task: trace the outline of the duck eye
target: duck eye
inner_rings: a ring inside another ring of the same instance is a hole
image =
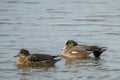
[[[69,45],[69,42],[67,42],[66,45]]]

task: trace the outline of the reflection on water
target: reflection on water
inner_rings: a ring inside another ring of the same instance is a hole
[[[120,34],[120,2],[119,0],[113,1],[115,0],[55,0],[57,1],[40,0],[36,1],[32,0],[29,1],[25,0],[16,1],[18,0],[1,0],[0,3],[0,59],[0,78],[3,80],[59,80],[95,80],[119,80],[120,78],[120,59],[119,54],[120,46],[119,48],[120,40],[119,36]],[[37,68],[23,68],[16,66],[15,62],[16,60],[17,59],[12,57],[17,54],[19,50],[19,49],[24,48],[28,49],[33,53],[43,53],[47,54],[56,55],[60,54],[61,50],[61,49],[64,45],[64,42],[69,39],[73,39],[81,44],[88,44],[93,45],[104,46],[108,47],[108,50],[104,52],[99,60],[96,60],[92,57],[88,59],[76,60],[71,60],[63,58],[62,59],[61,61],[57,62],[55,66],[46,68],[45,67]]]
[[[32,76],[36,78],[34,79],[40,79],[44,80],[44,79],[46,80],[51,79],[55,79],[55,80],[59,78],[60,76],[60,79],[64,80],[68,80],[75,79],[83,78],[83,75],[85,74],[76,74],[78,73],[82,73],[84,71],[83,69],[89,70],[88,67],[89,65],[89,68],[93,68],[93,67],[97,68],[96,67],[101,65],[99,61],[100,60],[96,60],[93,58],[84,60],[84,59],[79,60],[75,59],[77,60],[64,59],[63,57],[63,61],[65,66],[62,65],[62,67],[57,66],[53,67],[47,67],[49,68],[44,67],[34,68],[18,68],[18,75],[20,76],[21,80],[25,80],[30,79],[28,78]],[[74,79],[75,74],[76,76]],[[78,72],[81,71],[82,71],[82,72]],[[67,77],[62,77],[65,76]],[[38,77],[39,76],[41,77]]]
[[[68,59],[65,61],[65,65],[73,66],[77,66],[75,67],[79,66],[77,67],[88,66],[99,66],[100,64],[101,63],[98,61],[102,59],[89,58],[87,59],[75,59],[77,60],[73,59],[72,60]]]

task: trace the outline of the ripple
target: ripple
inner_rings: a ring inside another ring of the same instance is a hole
[[[10,21],[12,19],[0,19],[0,21]]]
[[[79,26],[84,24],[53,24],[53,26]]]
[[[0,34],[0,36],[12,36],[9,34]]]
[[[0,34],[0,36],[18,36],[20,35],[8,34]]]
[[[9,24],[10,25],[15,23],[7,22],[0,22],[0,24]]]
[[[92,1],[76,1],[73,3],[80,4],[107,4],[107,2],[103,1],[94,1],[96,2]]]
[[[108,32],[110,33],[106,33],[104,34],[111,35],[120,35],[120,33],[114,33],[110,32],[112,33]]]
[[[105,19],[74,19],[72,20],[79,21],[83,21],[96,22],[105,21]]]
[[[104,18],[113,17],[111,18],[116,17],[120,17],[120,14],[114,14],[116,15],[112,14],[101,14],[97,15],[93,15],[87,16],[85,17],[92,18]]]
[[[38,20],[42,20],[51,19],[55,20],[53,19],[64,19],[65,17],[53,16],[51,17],[39,17]]]
[[[35,1],[31,2],[33,1],[29,2],[31,1],[25,2],[25,1],[22,3],[27,4],[40,4],[40,2],[33,2]]]
[[[67,14],[72,13],[72,12],[60,9],[46,9],[47,12],[51,13],[55,13],[59,14],[62,13]]]
[[[106,72],[111,71],[116,71],[114,72],[118,71],[119,73],[120,69],[109,68],[105,67],[99,67],[97,68],[101,71],[108,71]]]
[[[6,3],[11,3],[16,4],[14,3],[19,3],[21,1],[12,0],[14,1],[6,1]]]

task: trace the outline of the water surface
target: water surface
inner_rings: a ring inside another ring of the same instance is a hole
[[[14,0],[1,0],[0,3],[0,79],[3,80],[120,80],[120,58],[119,54],[120,46],[119,47],[120,41],[120,2],[119,0],[113,1],[115,0],[50,0]],[[37,68],[21,68],[17,67],[15,63],[16,59],[12,57],[17,54],[20,49],[23,48],[29,49],[31,53],[42,53],[46,54],[57,55],[61,53],[61,49],[64,45],[64,42],[69,39],[72,39],[76,41],[80,44],[96,45],[108,47],[108,50],[102,55],[100,60],[95,60],[92,54],[90,59],[80,60],[70,60],[62,58],[62,60],[56,63],[54,67],[45,68],[47,67]]]

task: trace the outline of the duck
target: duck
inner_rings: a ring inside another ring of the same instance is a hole
[[[92,46],[86,45],[79,45],[76,41],[72,40],[69,40],[65,41],[65,44],[63,49],[62,50],[61,55],[67,58],[79,58],[79,59],[91,57],[90,56],[89,57],[90,53],[94,53],[93,54],[95,58],[100,58],[101,54],[108,49],[107,48],[107,47]]]
[[[54,66],[56,62],[60,61],[62,59],[58,59],[56,58],[60,56],[55,55],[57,56],[53,56],[48,54],[30,54],[30,52],[26,49],[20,49],[19,53],[17,53],[19,54],[13,57],[18,57],[17,62],[16,60],[16,64],[20,66],[33,67],[47,66]]]

